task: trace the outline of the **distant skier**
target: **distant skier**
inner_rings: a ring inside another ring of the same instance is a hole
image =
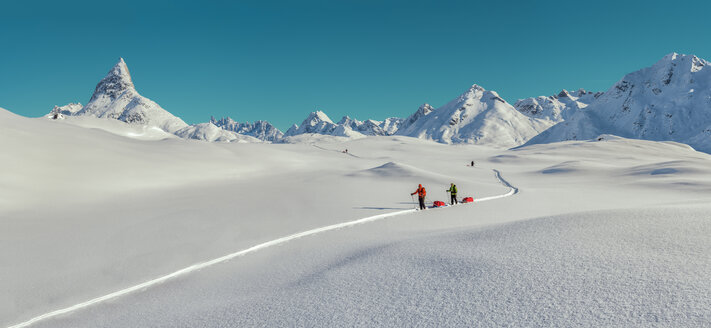
[[[453,205],[458,203],[457,198],[457,189],[455,184],[451,183],[450,188],[447,190],[446,191],[450,193],[451,199],[450,203]]]
[[[471,161],[471,167],[474,167],[475,164],[474,161]]]
[[[426,209],[425,202],[426,191],[424,187],[420,184],[419,183],[417,190],[414,192],[410,194],[412,195],[416,194],[418,195],[420,210],[422,210]]]

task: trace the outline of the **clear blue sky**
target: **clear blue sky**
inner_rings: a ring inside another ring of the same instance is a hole
[[[625,74],[652,64],[669,52],[689,53],[711,60],[711,44],[709,40],[711,4],[707,1],[497,1],[391,1],[377,0],[339,1],[121,1],[2,1],[0,5],[0,106],[24,116],[40,116],[56,105],[88,101],[95,86],[120,57],[125,57],[138,91],[189,123],[206,122],[210,116],[230,116],[239,121],[267,120],[284,130],[294,123],[300,123],[310,111],[321,109],[335,120],[346,114],[362,119],[409,115],[424,101],[438,107],[476,83],[499,94],[511,104],[520,98],[557,93],[561,88],[604,91]]]

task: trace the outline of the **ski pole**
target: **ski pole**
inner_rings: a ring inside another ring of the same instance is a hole
[[[414,200],[414,197],[411,193],[411,197],[413,204],[413,208],[415,208],[416,210],[417,207]]]

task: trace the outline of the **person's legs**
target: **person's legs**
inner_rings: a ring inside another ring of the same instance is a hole
[[[424,197],[419,197],[419,201],[420,209],[422,210],[426,208],[425,205]]]

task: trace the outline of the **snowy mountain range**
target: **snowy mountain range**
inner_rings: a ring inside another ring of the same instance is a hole
[[[174,132],[174,134],[181,138],[207,141],[212,142],[233,142],[252,143],[261,142],[261,140],[254,137],[238,133],[221,128],[210,122],[211,123],[203,123],[187,126],[179,130]]]
[[[293,125],[283,136],[290,137],[303,134],[318,134],[342,137],[350,137],[383,136],[392,135],[397,131],[402,119],[398,118],[388,118],[382,121],[369,120],[361,121],[345,115],[338,123],[334,123],[323,111],[317,111],[309,114],[305,120],[299,125]]]
[[[626,75],[602,95],[588,106],[579,110],[568,119],[557,124],[550,129],[530,140],[527,144],[547,143],[560,141],[592,139],[602,134],[611,134],[623,137],[659,141],[674,141],[688,144],[698,150],[711,153],[711,69],[708,62],[695,56],[673,53],[666,56],[652,66]]]
[[[593,139],[602,134],[611,134],[629,138],[676,141],[688,144],[699,150],[711,152],[711,72],[708,62],[695,56],[671,53],[652,66],[627,75],[605,92],[590,92],[582,89],[572,92],[564,90],[554,96],[520,99],[512,106],[496,93],[475,84],[462,94],[441,107],[436,108],[426,103],[405,119],[393,117],[381,121],[371,120],[362,121],[346,116],[335,124],[323,111],[312,112],[299,125],[295,124],[284,133],[266,121],[240,123],[228,117],[219,119],[211,118],[211,122],[189,125],[137,92],[125,62],[122,58],[98,84],[89,102],[84,106],[77,103],[54,107],[47,116],[54,119],[77,116],[116,120],[134,126],[152,127],[182,138],[226,142],[290,142],[294,136],[314,134],[352,138],[395,135],[406,136],[451,144],[466,143],[505,147],[570,140]]]
[[[595,93],[580,89],[572,93],[564,89],[559,94],[547,97],[542,96],[523,99],[517,101],[514,106],[517,110],[526,115],[533,118],[544,119],[557,122],[567,119],[578,110],[587,106],[603,94],[602,92]]]
[[[243,123],[237,122],[229,117],[226,117],[218,120],[213,117],[211,117],[210,123],[225,130],[234,132],[239,134],[253,137],[260,140],[267,141],[276,142],[282,139],[284,135],[284,133],[266,121],[259,120],[252,123],[247,122]]]

